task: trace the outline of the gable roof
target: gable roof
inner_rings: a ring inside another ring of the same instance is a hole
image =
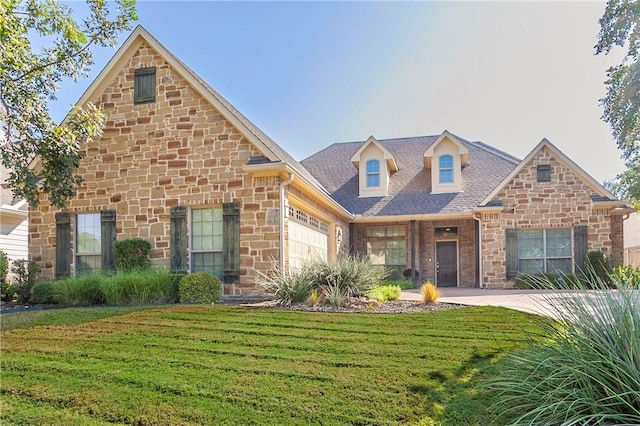
[[[614,195],[607,190],[598,182],[569,158],[547,139],[543,138],[533,149],[507,177],[482,201],[481,205],[485,205],[491,202],[509,183],[512,179],[518,175],[521,171],[541,150],[546,149],[555,157],[574,173],[579,178],[593,190],[596,195],[604,198],[600,199],[591,197],[594,202],[603,201],[609,202],[612,201],[617,201]],[[624,204],[622,201],[618,204]]]
[[[124,63],[139,46],[144,42],[148,43],[174,70],[189,82],[195,90],[214,106],[226,120],[233,124],[264,156],[269,162],[285,164],[288,171],[294,172],[322,196],[330,198],[328,193],[319,183],[303,166],[263,132],[237,109],[166,48],[142,26],[138,25],[85,91],[76,104],[82,105],[90,101],[94,94],[109,85]],[[31,164],[33,168],[37,165],[37,160]],[[66,116],[63,123],[67,120]]]
[[[387,164],[388,169],[392,172],[398,172],[398,167],[394,157],[392,153],[391,153],[371,135],[351,157],[351,162],[356,166],[354,167],[359,168],[360,158],[362,153],[366,149],[372,144],[378,148],[383,153],[383,157]]]
[[[427,169],[431,169],[431,160],[434,155],[436,149],[439,144],[445,140],[449,140],[458,147],[458,151],[461,157],[461,166],[465,168],[468,158],[469,151],[460,141],[457,137],[446,130],[443,131],[443,132],[434,143],[430,145],[428,149],[423,153],[424,160],[424,164]]]
[[[480,205],[481,201],[519,164],[519,160],[505,153],[477,142],[470,142],[458,137],[456,138],[469,152],[469,160],[467,165],[462,171],[463,181],[463,191],[458,193],[430,194],[431,174],[423,165],[423,155],[442,135],[378,140],[381,145],[392,154],[401,167],[390,181],[388,196],[359,198],[358,175],[350,160],[364,142],[336,143],[302,161],[303,164],[331,194],[333,198],[359,218],[377,218],[384,217],[438,214],[442,215],[471,214],[471,210]]]

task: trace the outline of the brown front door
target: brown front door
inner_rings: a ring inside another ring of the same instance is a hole
[[[445,242],[436,242],[436,271],[437,287],[457,287],[457,243],[454,241],[447,241]]]

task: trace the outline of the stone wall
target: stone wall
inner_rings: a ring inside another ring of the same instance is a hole
[[[512,282],[506,280],[506,228],[529,229],[571,228],[582,225],[588,226],[588,250],[601,250],[617,262],[622,260],[622,233],[618,216],[612,216],[609,208],[596,208],[590,197],[595,191],[579,178],[565,163],[554,157],[547,148],[543,147],[522,169],[494,199],[501,201],[504,207],[504,213],[483,215],[482,222],[483,283],[491,288],[512,287]],[[537,168],[538,164],[549,164],[551,168],[551,182],[537,182]]]
[[[232,295],[250,294],[255,288],[256,269],[263,269],[271,259],[278,258],[279,225],[268,220],[269,212],[279,208],[279,177],[254,178],[241,170],[251,156],[262,154],[180,75],[148,45],[143,43],[104,91],[90,100],[102,108],[108,117],[103,135],[86,145],[86,156],[78,171],[85,179],[76,196],[67,204],[67,211],[72,214],[97,212],[107,209],[115,209],[117,240],[141,237],[152,244],[151,259],[154,266],[169,267],[170,249],[169,245],[170,207],[180,205],[189,207],[220,206],[224,202],[237,202],[240,206],[240,283],[225,286],[225,294]],[[43,195],[40,209],[30,211],[30,257],[41,264],[43,278],[54,277],[55,249],[55,211]],[[134,69],[156,66],[157,93],[154,103],[134,105],[133,98]]]

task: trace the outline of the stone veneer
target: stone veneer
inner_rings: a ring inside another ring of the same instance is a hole
[[[116,239],[143,238],[153,245],[150,255],[153,265],[168,267],[170,256],[170,207],[179,205],[188,207],[219,206],[224,202],[237,202],[240,206],[240,283],[225,286],[225,295],[247,295],[255,290],[256,270],[266,270],[272,259],[279,258],[279,225],[268,219],[270,211],[279,208],[279,177],[254,177],[241,171],[251,155],[263,155],[152,48],[144,42],[135,52],[102,93],[90,100],[103,109],[108,117],[102,137],[86,144],[86,156],[78,171],[85,179],[76,196],[68,202],[66,211],[72,214],[95,213],[107,209],[116,210]],[[40,209],[30,209],[29,238],[30,258],[41,263],[43,279],[54,277],[56,233],[55,210],[43,195]],[[134,105],[134,69],[156,66],[156,102]],[[72,218],[72,242],[75,223]]]
[[[614,264],[622,261],[622,221],[620,216],[611,215],[611,208],[598,208],[590,198],[595,191],[584,182],[563,162],[556,158],[545,146],[521,170],[494,199],[502,201],[504,212],[500,214],[483,214],[482,222],[483,283],[489,287],[498,288],[511,286],[512,282],[506,280],[506,228],[527,229],[571,228],[582,225],[588,226],[588,250],[601,250],[609,256]],[[538,164],[549,164],[551,168],[551,182],[537,182],[537,168]]]

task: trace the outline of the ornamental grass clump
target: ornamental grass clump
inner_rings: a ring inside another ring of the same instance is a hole
[[[320,261],[309,265],[315,287],[320,286],[339,287],[341,294],[345,294],[348,297],[358,297],[363,296],[373,288],[381,284],[388,277],[388,271],[377,265],[373,265],[368,258],[352,256],[343,256],[333,260]]]
[[[640,424],[640,292],[624,281],[616,282],[617,290],[608,289],[609,282],[601,278],[597,272],[589,272],[587,276],[589,290],[550,292],[544,300],[556,322],[540,318],[540,325],[543,330],[543,339],[516,353],[506,355],[498,367],[499,374],[484,385],[497,394],[494,406],[504,422],[516,425],[544,424],[583,425]],[[552,284],[539,277],[536,284],[540,288],[547,288]]]
[[[432,283],[427,281],[422,285],[420,289],[423,302],[427,304],[432,304],[436,303],[441,294],[440,290]]]
[[[306,301],[309,296],[312,289],[314,288],[311,275],[307,265],[303,265],[301,269],[292,272],[283,270],[279,262],[274,261],[269,272],[265,274],[258,271],[257,284],[268,294],[272,296],[279,305],[288,306],[294,303],[301,303]]]

